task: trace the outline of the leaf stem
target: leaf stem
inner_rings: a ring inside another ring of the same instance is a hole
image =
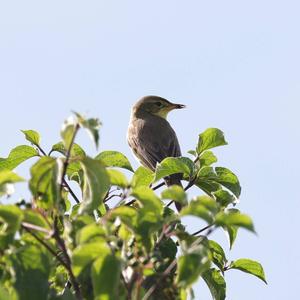
[[[211,225],[207,225],[207,226],[203,228],[198,231],[195,232],[191,235],[195,236],[199,234],[212,227],[213,226],[215,225],[213,224],[209,224]]]
[[[77,300],[83,300],[83,295],[82,297],[80,286],[73,272],[71,264],[71,260],[68,254],[66,246],[63,239],[61,237],[59,233],[58,224],[58,220],[57,216],[55,216],[54,223],[54,231],[53,238],[55,239],[63,254],[65,259],[65,263],[64,265],[66,269],[68,272],[70,279],[70,281],[74,289]]]

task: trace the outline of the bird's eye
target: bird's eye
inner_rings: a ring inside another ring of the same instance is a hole
[[[162,103],[160,102],[155,102],[155,103],[158,107],[162,107]]]

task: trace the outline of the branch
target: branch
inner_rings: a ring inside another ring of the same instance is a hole
[[[81,126],[77,123],[75,127],[75,129],[69,146],[66,153],[66,158],[64,162],[61,179],[60,190],[60,194],[62,191],[63,187],[63,183],[65,183],[65,180],[64,180],[66,173],[70,158],[71,154],[71,152],[75,139],[75,138],[80,127]]]
[[[65,179],[63,177],[63,183],[66,187],[73,198],[78,205],[80,202],[80,201],[71,188]]]
[[[151,189],[154,190],[155,190],[165,185],[165,182],[162,182],[156,186]]]
[[[32,236],[41,244],[63,265],[67,270],[67,266],[66,264],[56,252],[56,251],[52,249],[49,245],[33,232],[27,227],[22,224],[22,228],[26,231]]]
[[[80,202],[80,201],[67,182],[64,177],[65,177],[65,173],[62,179],[62,182],[67,188],[69,192],[77,204],[81,203]],[[50,156],[50,155],[52,152],[51,150],[48,155],[46,153],[40,146],[41,145],[36,145],[39,151],[45,156]],[[70,157],[70,152],[72,147],[74,143],[75,135],[78,132],[76,131],[75,131],[71,145],[70,149],[69,154],[67,152],[67,156],[68,154]],[[75,129],[76,130],[77,126]],[[79,128],[78,126],[78,128],[77,131]],[[66,171],[65,172],[66,174]]]
[[[162,279],[169,275],[170,272],[176,267],[177,263],[177,259],[174,259],[168,267],[163,273],[161,277],[161,279]],[[146,300],[150,299],[151,296],[154,292],[158,286],[159,282],[158,280],[154,285],[152,285],[150,289],[147,292],[142,299],[142,300]]]
[[[215,225],[213,224],[211,224],[207,226],[198,231],[195,232],[191,235],[195,236],[212,227],[213,226]]]
[[[42,232],[48,234],[49,237],[52,236],[53,232],[52,231],[36,225],[29,223],[25,222],[21,222],[23,223],[21,224],[23,228],[27,230],[28,229],[30,229]]]
[[[76,278],[73,272],[71,264],[71,260],[68,254],[64,241],[61,237],[59,233],[58,224],[58,220],[57,215],[54,220],[54,231],[53,238],[55,239],[63,254],[65,259],[65,263],[64,265],[66,269],[68,272],[70,279],[70,281],[74,289],[76,297],[79,300],[83,300],[83,296],[82,296],[79,283]]]

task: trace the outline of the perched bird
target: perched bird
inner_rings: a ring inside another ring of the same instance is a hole
[[[155,170],[157,164],[167,157],[176,157],[181,156],[181,152],[177,137],[175,132],[167,120],[167,116],[170,111],[174,109],[181,109],[185,107],[185,105],[172,103],[162,97],[154,96],[145,96],[138,101],[132,108],[131,116],[127,134],[128,143],[141,164],[153,171]],[[181,185],[182,174],[174,174],[164,179],[167,185]],[[181,206],[177,203],[175,203],[177,210],[181,210]]]

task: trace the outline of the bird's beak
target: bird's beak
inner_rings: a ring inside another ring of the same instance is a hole
[[[186,107],[186,105],[180,104],[172,104],[172,109],[182,109]]]

